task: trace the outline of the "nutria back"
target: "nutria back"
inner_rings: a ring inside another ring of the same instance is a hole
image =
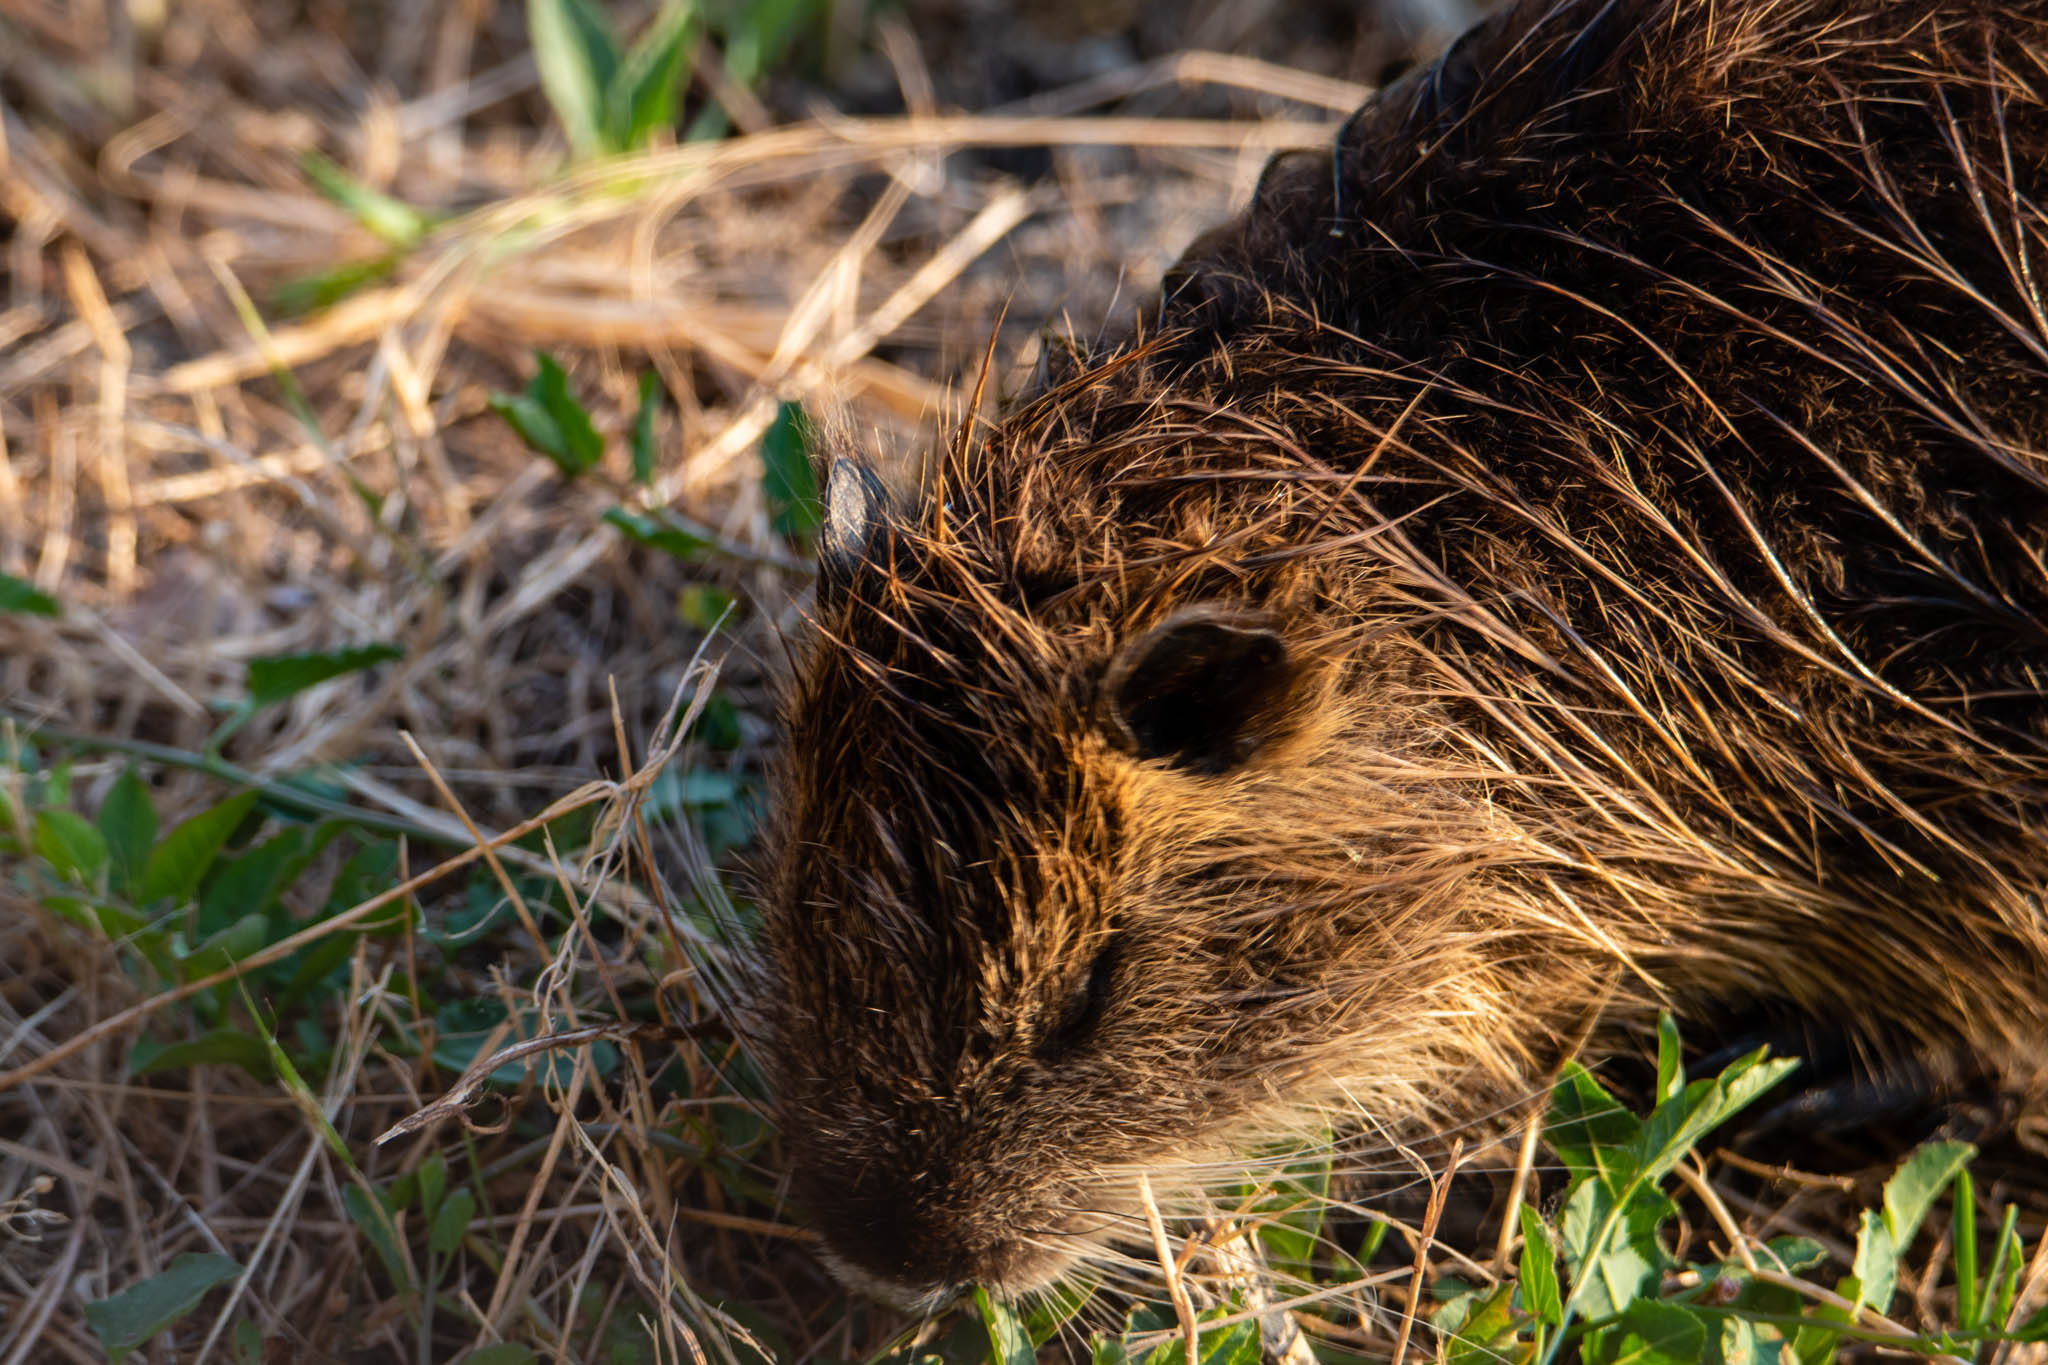
[[[1136,1230],[1139,1176],[1167,1199],[1198,1197],[1206,1163],[1332,1124],[1393,1132],[1451,1123],[1526,1091],[1599,1009],[1595,1039],[1620,1035],[1662,1007],[1708,1022],[1756,1011],[1826,1020],[1872,1052],[1970,1059],[2020,1081],[2048,1070],[2048,229],[2048,0],[1534,0],[1511,9],[1357,113],[1329,152],[1277,160],[1245,215],[1194,245],[1139,334],[1068,361],[994,429],[965,431],[920,489],[892,495],[851,459],[834,465],[817,602],[788,694],[751,1015],[803,1201],[846,1279],[899,1302],[938,1302],[966,1283],[1028,1291]]]

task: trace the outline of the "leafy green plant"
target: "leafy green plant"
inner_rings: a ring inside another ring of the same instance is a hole
[[[577,158],[620,153],[644,147],[655,131],[676,123],[680,82],[698,22],[697,8],[686,0],[668,0],[632,46],[623,48],[606,17],[588,0],[527,0],[529,34],[545,93]]]
[[[1581,1067],[1568,1065],[1551,1098],[1545,1136],[1571,1176],[1553,1223],[1526,1206],[1519,1217],[1523,1243],[1517,1278],[1494,1288],[1455,1291],[1431,1315],[1449,1365],[1577,1359],[1596,1365],[1730,1365],[1747,1361],[1823,1365],[1847,1342],[1880,1340],[1889,1348],[1933,1355],[1968,1354],[1991,1342],[2048,1340],[2048,1309],[2006,1333],[2014,1299],[2003,1278],[2021,1256],[2017,1237],[2002,1232],[1993,1270],[1979,1280],[1965,1143],[1931,1143],[1912,1154],[1885,1186],[1883,1208],[1863,1215],[1853,1271],[1829,1290],[1799,1276],[1820,1266],[1825,1252],[1811,1240],[1787,1237],[1737,1245],[1717,1263],[1681,1263],[1668,1249],[1663,1231],[1679,1212],[1663,1185],[1702,1138],[1773,1085],[1794,1064],[1752,1053],[1712,1078],[1687,1083],[1678,1061],[1677,1036],[1667,1017],[1660,1032],[1657,1102],[1646,1118],[1633,1117]],[[1900,1260],[1944,1187],[1956,1193],[1955,1268],[1959,1323],[1929,1337],[1879,1317],[1891,1299]]]

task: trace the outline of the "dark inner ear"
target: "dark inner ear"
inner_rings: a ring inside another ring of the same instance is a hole
[[[1116,729],[1139,757],[1165,759],[1175,767],[1206,774],[1221,774],[1243,763],[1284,728],[1290,698],[1299,670],[1282,635],[1260,623],[1203,615],[1171,620],[1122,647],[1106,676],[1108,706]]]

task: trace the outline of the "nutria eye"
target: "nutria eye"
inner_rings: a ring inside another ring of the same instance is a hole
[[[1099,951],[1087,973],[1066,1003],[1056,1023],[1040,1037],[1036,1051],[1042,1061],[1057,1061],[1087,1044],[1099,1025],[1114,988],[1118,953],[1116,942],[1112,941]]]

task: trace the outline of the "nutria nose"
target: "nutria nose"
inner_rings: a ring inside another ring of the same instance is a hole
[[[1007,1296],[1052,1282],[1074,1258],[1057,1232],[1034,1235],[1013,1231],[1028,1221],[1035,1227],[1050,1227],[1057,1221],[1048,1213],[1038,1220],[1020,1220],[1013,1210],[1005,1216],[967,1202],[919,1197],[917,1192],[899,1189],[863,1191],[856,1182],[835,1182],[826,1178],[805,1191],[806,1201],[824,1240],[825,1259],[848,1287],[910,1309],[934,1309],[980,1285]]]

